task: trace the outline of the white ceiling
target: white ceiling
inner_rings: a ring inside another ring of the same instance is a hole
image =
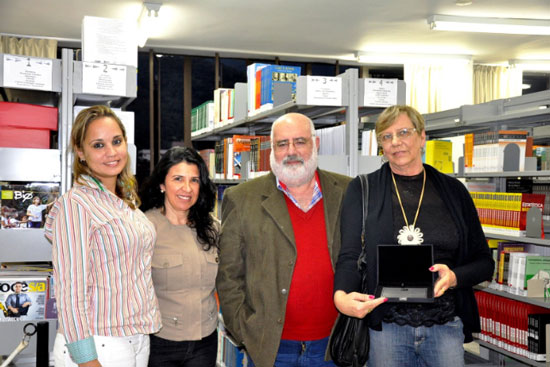
[[[150,38],[146,46],[160,52],[212,55],[217,51],[221,57],[237,56],[252,57],[271,55],[290,60],[310,59],[330,62],[352,60],[355,51],[369,51],[383,53],[471,54],[476,63],[499,63],[514,59],[550,59],[550,36],[504,35],[431,31],[425,19],[433,14],[490,17],[532,18],[550,20],[550,0],[474,0],[471,6],[457,7],[454,0],[319,0],[149,0],[153,2],[162,1],[161,16],[163,21],[156,35]],[[137,19],[141,6],[141,1],[117,0],[0,0],[0,33],[7,34],[53,37],[62,40],[79,41],[82,18],[86,15],[104,17]]]

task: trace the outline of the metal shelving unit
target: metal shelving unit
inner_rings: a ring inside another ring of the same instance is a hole
[[[375,115],[381,112],[384,108],[364,106],[364,79],[359,79],[357,69],[349,69],[344,73],[338,76],[342,78],[342,106],[320,106],[307,104],[307,89],[305,76],[299,76],[296,87],[296,100],[283,102],[269,110],[260,112],[254,115],[248,116],[246,104],[247,92],[245,83],[236,83],[235,88],[235,118],[233,122],[210,131],[191,137],[195,141],[216,141],[237,134],[246,134],[250,135],[269,134],[272,122],[282,115],[291,112],[298,112],[306,115],[311,118],[317,128],[332,126],[346,122],[346,155],[337,161],[347,163],[346,173],[350,176],[355,177],[361,168],[364,173],[364,167],[372,162],[362,162],[359,153],[358,146],[359,116]],[[405,85],[404,81],[398,81],[397,92],[397,103],[405,104]],[[320,167],[342,173],[342,167]]]
[[[504,129],[509,127],[518,128],[535,128],[547,125],[550,121],[550,90],[548,90],[521,96],[497,100],[475,105],[466,105],[455,109],[424,115],[426,123],[426,132],[432,137],[438,137],[498,129]]]
[[[504,355],[517,361],[525,365],[537,367],[545,367],[549,365],[545,362],[541,362],[527,358],[498,347],[490,343],[477,339],[476,342],[480,345],[499,354]],[[500,364],[503,365],[505,364]]]
[[[59,138],[57,142],[58,149],[0,148],[0,181],[24,181],[61,183],[61,165],[60,164],[61,152],[64,146]],[[5,229],[0,231],[0,258],[5,262],[51,261],[51,246],[44,236],[44,229]],[[60,101],[62,65],[61,60],[40,58],[51,64],[52,76],[52,87],[48,90],[41,90],[14,88],[6,85],[3,78],[4,70],[4,54],[0,54],[0,87],[8,90],[4,97],[21,103],[40,104],[58,107],[60,116]],[[0,355],[10,354],[23,338],[23,328],[25,324],[40,321],[49,321],[49,328],[50,350],[52,349],[57,327],[57,320],[25,320],[25,321],[0,322]],[[31,338],[29,346],[19,355],[23,358],[33,356],[36,350],[36,338]]]
[[[504,129],[525,129],[530,131],[532,135],[536,134],[537,129],[546,126],[550,121],[550,90],[522,96],[498,100],[476,105],[466,105],[455,109],[424,115],[426,123],[426,131],[430,138],[435,138],[462,134]],[[508,172],[482,172],[458,174],[452,175],[458,178],[489,178],[498,180],[507,178],[530,177],[550,177],[550,171],[510,171]],[[498,354],[512,358],[523,365],[536,366],[547,366],[547,364],[526,358],[484,341],[477,340],[478,344]],[[489,288],[477,287],[479,290],[504,297],[550,309],[550,302],[540,298],[528,298]],[[486,237],[550,247],[550,240],[546,239],[525,237],[516,237],[486,233]]]
[[[0,181],[43,182],[60,182],[60,195],[68,190],[72,183],[72,175],[71,171],[72,153],[68,150],[73,119],[73,108],[76,103],[87,106],[103,104],[113,107],[125,107],[136,97],[137,89],[136,67],[126,66],[127,76],[126,94],[122,96],[110,96],[82,93],[82,62],[74,60],[74,52],[69,49],[62,49],[62,60],[52,60],[52,89],[47,91],[31,91],[23,89],[12,90],[17,97],[17,101],[38,104],[43,101],[58,108],[59,119],[57,149],[0,148]],[[45,237],[43,229],[10,229],[0,231],[0,258],[5,262],[18,262],[51,261],[51,245]],[[4,322],[0,323],[0,355],[9,355],[20,342],[23,336],[23,325],[34,320]],[[52,351],[57,328],[57,320],[45,320],[50,323],[49,330],[49,346]],[[20,358],[33,357],[36,349],[36,338],[31,338],[30,345],[20,354]],[[3,77],[3,54],[0,54],[0,87],[5,87]],[[24,97],[26,93],[30,94],[29,100]],[[136,158],[132,157],[135,165]]]

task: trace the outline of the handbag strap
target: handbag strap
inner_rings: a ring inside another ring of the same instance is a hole
[[[369,192],[368,175],[366,174],[359,175],[362,191],[362,219],[361,242],[361,253],[358,259],[357,265],[359,270],[362,271],[362,264],[366,264],[365,236],[367,216],[368,214],[368,204]]]

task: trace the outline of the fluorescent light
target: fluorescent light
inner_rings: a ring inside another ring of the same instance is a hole
[[[143,2],[142,10],[138,18],[138,47],[144,47],[149,36],[154,29],[159,26],[159,13],[162,3]]]
[[[514,60],[509,60],[509,64],[525,71],[550,71],[550,59],[534,60],[536,59],[512,59]]]
[[[534,19],[493,18],[467,17],[440,15],[432,15],[427,20],[432,30],[458,31],[467,32],[498,33],[513,34],[540,35],[550,35],[550,20]]]
[[[391,53],[375,52],[366,52],[360,51],[356,53],[357,62],[368,64],[382,64],[386,65],[395,64],[402,65],[411,62],[425,62],[427,63],[436,61],[455,62],[453,61],[462,62],[470,62],[473,56],[469,55],[439,54]]]

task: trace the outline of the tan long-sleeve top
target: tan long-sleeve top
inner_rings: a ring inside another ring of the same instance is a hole
[[[217,326],[217,306],[215,298],[215,281],[219,262],[216,248],[204,251],[197,238],[196,231],[185,225],[172,225],[159,209],[151,209],[145,214],[155,226],[158,235],[153,254],[152,267],[153,283],[159,303],[164,328],[156,335],[162,338],[175,341],[192,340],[199,340],[211,334]]]

